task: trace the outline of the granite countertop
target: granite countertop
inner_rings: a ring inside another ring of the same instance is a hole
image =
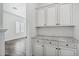
[[[73,42],[74,43],[79,41],[77,40],[73,37],[69,37],[59,36],[48,36],[40,35],[38,36],[32,37],[32,39],[36,39],[49,40],[53,40],[62,41],[69,42]]]

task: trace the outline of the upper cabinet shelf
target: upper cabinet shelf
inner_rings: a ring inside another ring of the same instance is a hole
[[[39,26],[54,26],[61,25],[62,26],[67,25],[68,26],[73,25],[73,18],[72,20],[73,15],[72,17],[73,11],[73,5],[71,4],[51,4],[46,7],[38,8],[36,10],[36,25]]]

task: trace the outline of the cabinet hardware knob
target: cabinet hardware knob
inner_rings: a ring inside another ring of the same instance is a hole
[[[65,45],[68,46],[68,44]]]
[[[57,47],[56,49],[58,49]]]
[[[51,44],[51,42],[48,43]]]

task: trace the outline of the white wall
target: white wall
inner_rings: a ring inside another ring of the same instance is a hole
[[[3,15],[3,19],[4,21],[3,22],[4,22],[4,27],[8,28],[8,30],[5,36],[6,36],[6,41],[11,39],[10,38],[16,38],[17,36],[22,36],[23,34],[25,34],[25,33],[19,33],[19,34],[17,34],[15,33],[15,22],[16,20],[22,20],[25,19],[26,20],[26,34],[27,34],[27,39],[26,39],[26,54],[27,56],[32,55],[32,50],[31,50],[32,48],[31,48],[31,37],[35,36],[36,35],[36,29],[35,29],[35,7],[36,7],[36,4],[30,3],[29,4],[26,4],[26,9],[25,9],[26,11],[22,13],[22,12],[21,13],[19,11],[17,12],[17,11],[13,11],[14,10],[8,7],[9,5],[11,8],[12,6],[10,6],[10,5],[12,5],[12,4],[4,4],[4,10],[5,11]],[[26,16],[24,15],[25,12]],[[23,7],[22,5],[21,7]],[[9,14],[8,12],[10,12]],[[20,15],[21,17],[19,17]],[[22,9],[22,8],[21,8]],[[21,10],[20,10],[21,11]],[[23,10],[22,10],[23,11]],[[18,16],[17,16],[18,15]]]
[[[75,38],[79,40],[79,4],[77,3],[78,4],[74,4],[73,7],[73,12],[74,10],[73,15],[73,22],[76,27],[75,28],[75,33],[74,31],[75,37]]]
[[[25,28],[25,32],[24,33],[16,33],[16,22],[18,21],[18,22],[23,22],[26,23],[26,4],[23,4],[23,3],[5,3],[3,4],[3,27],[9,30],[5,33],[5,39],[7,41],[7,40],[12,40],[12,39],[15,39],[26,35],[26,28]],[[17,7],[15,9],[13,7]],[[26,26],[25,27],[26,27]]]
[[[75,26],[74,31],[74,36],[78,41],[79,39],[79,3],[75,3],[74,5],[73,3],[73,22]],[[79,54],[79,43],[78,45],[78,56]]]
[[[7,29],[8,29],[6,33],[5,34],[5,41],[10,40],[16,39],[20,37],[22,37],[26,35],[26,30],[25,28],[25,32],[21,33],[16,33],[16,22],[21,22],[25,23],[26,22],[26,18],[20,17],[11,13],[4,11],[3,14],[3,27]]]
[[[2,17],[3,19],[3,5],[4,4],[0,3],[0,28],[2,28],[3,24]]]
[[[32,3],[28,3],[30,4],[27,4],[27,10],[26,15],[27,13],[26,19],[28,20],[29,24],[28,23],[29,29],[30,37],[34,37],[36,34],[36,27],[35,29],[36,25],[36,22],[35,24],[36,20],[36,13],[35,15],[36,10],[35,12],[36,4]]]
[[[27,26],[25,27],[28,27],[27,30],[28,33],[28,37],[26,41],[26,55],[32,55],[31,40],[31,37],[34,37],[36,34],[36,30],[35,25],[36,27],[35,23],[35,19],[36,21],[35,16],[35,10],[36,4],[32,3],[28,3],[30,4],[25,4],[27,5],[26,10],[26,20],[27,18],[26,22]]]

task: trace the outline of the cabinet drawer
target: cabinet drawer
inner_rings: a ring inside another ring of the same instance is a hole
[[[67,42],[59,42],[59,48],[61,46],[67,48],[76,48],[76,44],[75,43]]]
[[[75,56],[76,54],[76,50],[75,49],[67,48],[60,47],[59,54],[59,56]]]
[[[48,45],[54,46],[58,46],[58,42],[53,40],[54,41],[51,41],[45,40],[45,44]]]

